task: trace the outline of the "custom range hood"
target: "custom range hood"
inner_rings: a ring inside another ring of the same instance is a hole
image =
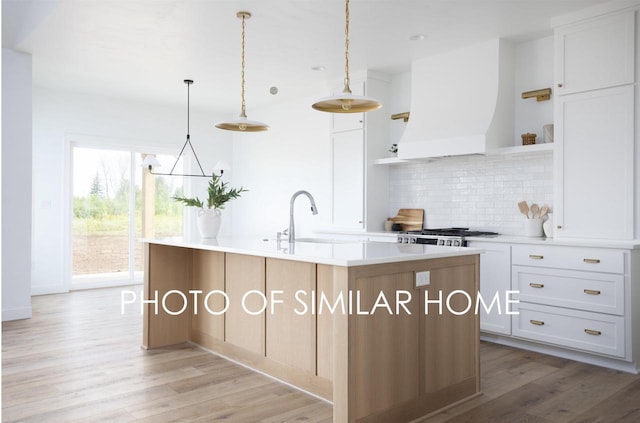
[[[514,70],[515,66],[513,46],[507,40],[495,39],[489,41],[415,61],[412,65],[412,80],[410,118],[398,146],[398,159],[419,159],[458,155],[483,154],[495,148],[513,145],[514,129]]]

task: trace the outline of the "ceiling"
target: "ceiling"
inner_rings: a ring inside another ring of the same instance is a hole
[[[246,96],[249,119],[253,108],[265,107],[275,101],[302,93],[305,88],[331,78],[342,78],[344,71],[344,0],[2,0],[2,46],[32,54],[34,85],[170,105],[184,105],[186,101],[184,78],[196,80],[191,89],[191,104],[193,108],[238,114],[240,107],[240,58],[241,24],[235,13],[246,9],[254,15],[246,23]],[[351,0],[350,70],[369,69],[392,73],[408,70],[414,59],[495,37],[503,37],[521,41],[551,34],[549,17],[588,7],[604,0]],[[409,36],[423,33],[425,40],[411,41]],[[273,96],[269,91],[274,85],[279,93]],[[316,66],[324,66],[324,71],[311,70]]]

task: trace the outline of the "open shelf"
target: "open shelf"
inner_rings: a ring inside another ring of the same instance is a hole
[[[409,161],[410,160],[400,159],[396,157],[390,157],[386,158],[383,158],[374,160],[373,164],[378,165],[388,165],[395,164],[408,163]]]
[[[487,152],[487,155],[501,155],[522,154],[538,152],[545,151],[554,151],[555,143],[543,143],[541,144],[524,145],[518,146],[500,148],[493,150]]]
[[[518,146],[498,148],[487,152],[483,155],[489,156],[494,155],[516,155],[547,151],[554,151],[555,145],[554,143],[544,143],[542,144],[538,144]],[[396,157],[390,157],[388,158],[383,158],[374,160],[374,165],[388,165],[408,163],[428,162],[437,160],[443,157],[436,157],[417,159],[400,159]]]

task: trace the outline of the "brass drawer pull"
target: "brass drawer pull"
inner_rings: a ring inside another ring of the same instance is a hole
[[[529,283],[530,287],[535,288],[543,288],[544,286],[544,284],[536,283]]]
[[[540,326],[544,325],[544,322],[543,321],[535,320],[530,320],[530,322],[531,324]]]
[[[593,330],[589,329],[585,329],[584,332],[591,335],[595,335],[597,336],[601,335],[601,331]]]
[[[541,260],[544,258],[542,255],[534,255],[530,254],[529,257],[530,259]]]
[[[596,264],[600,263],[600,259],[598,259],[584,258],[583,260],[585,263]]]
[[[596,290],[584,289],[584,293],[586,294],[593,295],[600,295],[601,293],[601,291],[600,290]]]

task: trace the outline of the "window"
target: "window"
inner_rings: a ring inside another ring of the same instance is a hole
[[[72,267],[72,289],[113,285],[141,281],[143,268],[143,245],[136,240],[145,237],[177,236],[183,233],[183,206],[170,198],[183,193],[183,178],[152,175],[140,165],[148,152],[130,151],[87,147],[83,145],[72,145],[72,160],[73,202],[71,231]],[[170,168],[175,161],[175,157],[159,154],[153,154],[163,166]],[[177,165],[182,167],[182,159]]]

